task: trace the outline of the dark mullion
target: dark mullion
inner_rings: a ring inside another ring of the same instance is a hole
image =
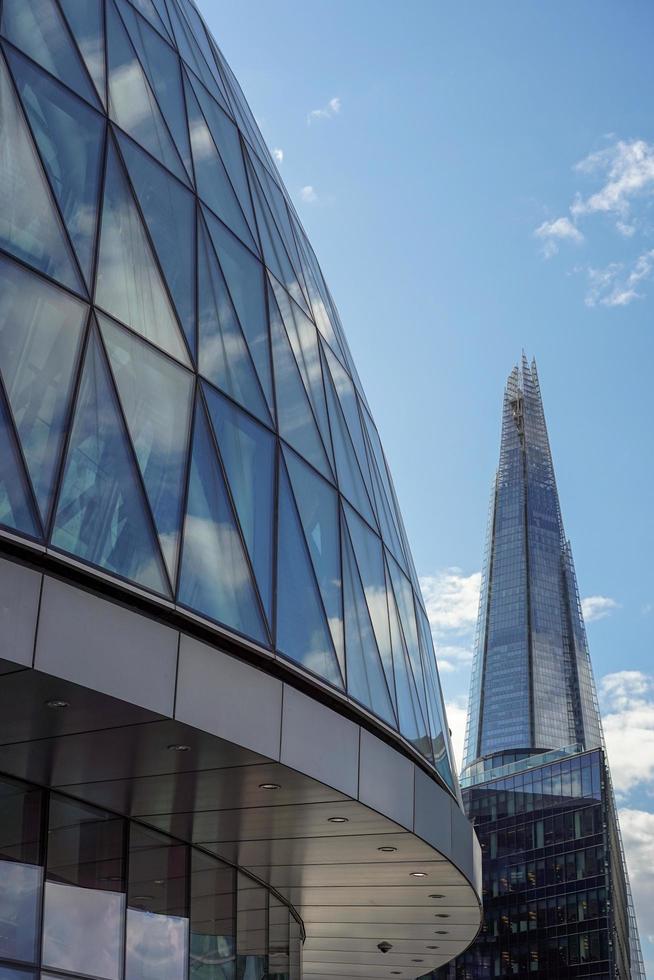
[[[104,109],[101,98],[97,90],[95,83],[92,78],[88,69],[85,59],[81,55],[77,41],[71,29],[65,14],[58,0],[54,0],[60,16],[64,24],[64,28],[67,32],[70,40],[76,52],[83,71],[91,87],[91,91],[95,94],[101,109]],[[91,104],[85,99],[83,100],[87,104]],[[81,94],[79,98],[84,98]]]
[[[280,468],[280,475],[283,467],[291,498],[291,504],[296,515],[306,556],[316,589],[318,600],[324,619],[325,628],[331,642],[336,665],[344,685],[343,689],[347,694],[347,689],[345,685],[345,680],[343,676],[329,625],[329,621],[325,607],[310,551],[307,541],[303,523],[295,497],[295,492],[285,462],[282,458]],[[318,673],[307,668],[304,664],[300,664],[301,668],[314,674],[330,686],[334,686]]]
[[[260,588],[249,551],[240,523],[239,517],[225,465],[223,461],[217,436],[215,432],[211,414],[208,409],[204,392],[200,383],[201,399],[206,421],[209,427],[211,439],[213,444],[234,522],[241,544],[244,555],[254,587],[255,593],[271,647],[272,641],[270,618],[260,594]]]
[[[109,63],[108,40],[107,17],[107,7],[106,0],[101,0],[102,7],[101,10],[101,18],[103,29],[103,42],[102,46],[104,61],[104,80],[105,98],[104,102],[106,110],[107,118],[108,118],[110,106],[109,87]]]
[[[133,444],[131,435],[111,366],[111,364],[101,331],[97,325],[95,329],[97,334],[96,341],[100,347],[101,355],[104,359],[104,366],[108,373],[109,381],[122,425],[124,435],[127,441],[126,447],[131,460],[146,508],[154,540],[169,589],[170,598],[174,596],[170,574],[161,547],[158,530],[150,502],[149,496]]]
[[[390,705],[395,722],[395,727],[399,732],[399,720],[397,712],[396,704],[391,694],[386,673],[379,649],[373,621],[365,594],[365,584],[362,577],[349,529],[345,512],[342,502],[339,502],[342,513],[341,518],[343,528],[343,532],[349,543],[350,549],[359,583],[360,583],[371,633],[378,659],[379,666],[389,698]],[[378,712],[372,704],[369,709],[386,724],[389,723],[380,716]],[[390,638],[390,623],[389,625],[389,640]]]
[[[189,364],[194,365],[195,359],[191,350],[174,301],[156,249],[146,221],[127,166],[120,150],[119,142],[112,133],[112,144],[118,156],[118,160],[127,184],[132,201],[136,208],[142,228],[149,246],[165,294],[167,298],[184,348],[189,356]],[[169,173],[164,166],[164,172]],[[192,193],[187,187],[187,193]]]
[[[84,289],[84,293],[76,293],[88,301],[90,293],[86,278],[82,270],[75,250],[69,237],[68,230],[61,211],[46,168],[42,161],[40,152],[27,114],[25,110],[9,63],[3,51],[1,56],[11,84],[17,106],[17,110],[22,119],[27,131],[28,139],[47,188],[52,209],[62,235],[64,245],[67,249],[73,267],[77,272],[80,282]],[[31,62],[42,71],[43,69],[35,62]]]
[[[274,427],[276,423],[275,413],[270,406],[251,353],[249,345],[234,302],[227,278],[225,275],[212,238],[203,215],[198,217],[198,235],[200,219],[204,230],[206,244],[210,248],[218,266],[232,309],[234,316],[240,332],[255,379],[259,388],[263,403],[268,409]],[[261,266],[261,271],[265,310],[268,319],[267,293],[265,279],[265,267]],[[232,397],[226,394],[228,398],[258,421],[262,422],[252,411],[244,407]],[[268,346],[271,359],[271,378],[274,378],[269,328],[268,330]],[[222,391],[218,386],[210,382],[215,389]],[[199,335],[198,337],[198,365],[199,363]],[[199,333],[199,309],[198,311],[198,335]],[[199,267],[197,277],[199,282]],[[273,393],[274,391],[274,380],[273,381]]]

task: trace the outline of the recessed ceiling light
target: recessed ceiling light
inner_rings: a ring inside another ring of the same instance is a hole
[[[414,958],[413,957],[412,962],[416,963],[420,963],[424,962],[424,960],[420,958]]]
[[[63,699],[56,698],[45,701],[45,705],[49,708],[54,709],[61,709],[69,707],[69,702]]]
[[[378,846],[378,851],[385,853],[392,853],[397,851],[397,848],[393,846],[380,846],[379,848]]]
[[[427,873],[423,872],[411,872],[409,876],[417,878],[422,878],[427,876]]]
[[[425,949],[434,950],[441,948],[437,945],[427,945]]]
[[[343,817],[336,816],[328,818],[328,822],[339,824],[349,822],[349,818]]]
[[[259,784],[259,788],[265,790],[277,790],[281,788],[281,784],[270,782],[264,782],[266,783]]]
[[[166,879],[155,879],[153,883],[156,885],[160,886],[164,884]]]
[[[449,917],[449,913],[438,913],[437,912],[436,917],[443,918],[447,918]]]
[[[435,934],[442,935],[447,935],[449,931],[445,930],[435,930]]]
[[[190,751],[190,745],[186,744],[178,743],[174,743],[167,746],[168,750],[172,751],[181,752],[185,752]]]
[[[434,899],[442,899],[446,897],[442,894],[435,893],[429,895],[429,898]]]

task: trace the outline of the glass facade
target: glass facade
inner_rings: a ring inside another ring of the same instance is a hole
[[[644,978],[642,959],[617,818],[570,545],[565,537],[535,362],[530,365],[524,357],[510,374],[504,394],[500,460],[491,498],[470,698],[462,783],[465,810],[475,827],[482,847],[484,919],[481,934],[465,954],[437,974],[440,980],[489,980],[496,977],[571,978]]]
[[[0,528],[64,560],[72,559],[256,643],[327,682],[408,739],[454,793],[456,783],[432,641],[388,467],[337,313],[319,265],[233,75],[190,0],[4,0],[0,8]]]
[[[296,980],[300,979],[301,927],[286,905],[253,879],[207,853],[111,813],[7,777],[0,777],[0,979],[5,980],[81,980],[252,980]]]

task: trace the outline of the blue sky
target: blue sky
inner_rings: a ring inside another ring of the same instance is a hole
[[[501,3],[368,0],[276,0],[200,0],[200,7],[240,82],[294,200],[335,297],[386,450],[440,650],[441,674],[455,736],[462,736],[470,652],[491,477],[497,461],[502,387],[522,348],[537,358],[566,529],[572,543],[582,597],[595,597],[588,628],[638,905],[643,943],[654,976],[654,632],[653,520],[654,314],[654,6],[647,0],[577,0],[574,4],[505,0]]]

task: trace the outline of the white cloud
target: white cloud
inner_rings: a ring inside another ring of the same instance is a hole
[[[327,104],[321,108],[311,110],[307,116],[307,124],[309,125],[314,121],[332,118],[340,113],[341,107],[341,101],[339,97],[334,97],[329,100]]]
[[[624,794],[640,785],[646,784],[654,780],[654,677],[637,670],[625,670],[606,675],[600,682],[600,692],[603,710],[603,725],[614,784],[617,794]]]
[[[651,871],[654,866],[654,813],[628,808],[624,808],[619,811],[619,817],[631,885],[641,933],[641,939],[646,937],[648,942],[654,942],[654,876]]]
[[[543,254],[546,258],[550,258],[558,252],[560,241],[567,240],[580,245],[584,240],[584,236],[568,217],[564,216],[542,223],[534,232],[534,236],[543,242]]]
[[[590,155],[576,165],[575,169],[581,173],[591,175],[601,174],[605,179],[600,189],[585,199],[578,194],[570,209],[573,217],[602,212],[614,214],[620,219],[623,226],[620,231],[632,226],[624,220],[629,215],[634,199],[654,193],[654,146],[641,139],[628,141],[620,140],[611,146]]]
[[[467,698],[462,696],[447,702],[445,705],[448,723],[451,733],[452,744],[455,762],[457,770],[460,770],[462,764],[465,736],[465,732],[467,716]]]
[[[272,149],[272,154],[273,158],[277,164],[282,164],[284,157],[284,153],[282,149],[277,147]]]
[[[420,584],[434,640],[439,667],[445,674],[469,666],[473,657],[472,647],[474,630],[477,618],[481,577],[480,571],[466,576],[459,567],[445,568],[434,575],[421,577]]]
[[[318,196],[313,186],[311,185],[306,185],[300,189],[300,196],[301,200],[305,203],[316,203],[318,200]]]
[[[585,622],[589,622],[604,618],[620,606],[618,603],[610,597],[597,595],[585,597],[581,601],[582,611]]]
[[[625,270],[624,263],[613,262],[603,269],[589,268],[588,273],[589,286],[585,301],[587,306],[592,307],[599,305],[614,307],[627,305],[636,299],[642,299],[644,295],[638,288],[641,283],[651,278],[654,274],[654,249],[642,253],[638,258],[630,270]]]

